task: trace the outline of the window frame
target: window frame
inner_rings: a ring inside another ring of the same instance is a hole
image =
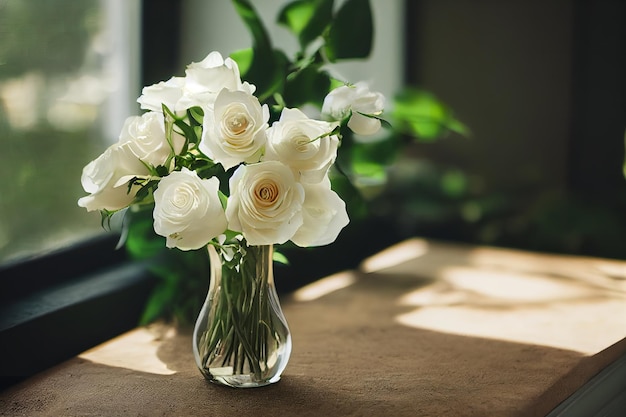
[[[149,262],[131,260],[123,248],[115,249],[120,235],[104,231],[99,235],[56,250],[0,264],[0,345],[4,349],[0,359],[0,390],[137,326],[147,300],[156,282],[156,278],[150,271]],[[164,0],[142,0],[140,7],[141,36],[140,85],[148,85],[165,79],[177,69],[179,59],[181,3]]]
[[[97,237],[54,252],[3,266],[0,270],[0,344],[3,348],[3,353],[0,357],[0,389],[19,381],[71,357],[89,348],[136,326],[146,300],[155,282],[154,276],[149,272],[149,264],[130,261],[124,251],[114,249],[118,237],[112,234]]]

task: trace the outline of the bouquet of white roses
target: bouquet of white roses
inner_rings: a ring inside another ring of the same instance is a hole
[[[373,93],[363,84],[341,86],[327,94],[322,111],[326,121],[311,118],[297,108],[282,108],[278,120],[271,122],[268,104],[262,104],[254,94],[256,86],[241,80],[237,63],[230,58],[224,59],[219,52],[211,52],[203,61],[188,65],[185,77],[176,77],[144,88],[138,101],[147,112],[127,119],[117,142],[84,168],[81,182],[88,194],[77,203],[88,210],[101,210],[107,214],[135,205],[153,204],[154,232],[166,238],[166,245],[183,250],[198,249],[224,234],[241,234],[249,245],[283,244],[289,240],[299,246],[317,246],[332,243],[349,220],[344,202],[331,188],[328,170],[335,161],[340,140],[341,122],[361,134],[373,134],[382,126],[379,117],[383,110],[383,96],[379,93]]]
[[[352,135],[372,135],[382,126],[383,97],[363,83],[351,84],[332,73],[329,63],[367,57],[371,51],[373,29],[369,0],[347,0],[335,11],[332,0],[299,0],[286,2],[277,20],[297,37],[301,50],[291,59],[274,47],[261,19],[248,0],[231,0],[234,7],[252,34],[253,46],[224,57],[218,52],[209,53],[205,59],[187,66],[184,76],[175,76],[144,88],[138,100],[145,113],[127,118],[118,140],[84,168],[81,181],[87,196],[80,198],[78,204],[90,211],[100,210],[105,224],[114,216],[125,218],[122,240],[133,257],[151,257],[164,246],[182,249],[164,256],[151,268],[161,280],[144,311],[143,323],[172,313],[187,322],[195,314],[199,284],[182,276],[204,275],[205,256],[195,255],[195,249],[208,245],[224,248],[226,243],[257,245],[292,243],[298,246],[318,246],[333,242],[346,223],[362,216],[363,202],[355,184],[363,175],[379,177],[388,161],[385,152],[351,158],[356,145]]]

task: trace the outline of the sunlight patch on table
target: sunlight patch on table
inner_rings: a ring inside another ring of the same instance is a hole
[[[109,366],[123,368],[148,373],[164,375],[169,375],[177,373],[169,368],[158,357],[157,352],[161,342],[157,336],[147,328],[139,328],[122,335],[83,353],[79,357],[95,363]],[[165,335],[165,337],[169,337],[173,335]]]
[[[477,248],[468,252],[468,263],[476,267],[515,271],[523,273],[548,275],[558,279],[573,280],[598,288],[605,288],[613,291],[626,292],[626,265],[623,261],[591,258],[567,255],[558,256],[550,254],[527,252],[496,248]]]
[[[363,272],[370,273],[379,271],[402,264],[408,261],[414,260],[424,255],[428,252],[429,248],[428,242],[423,239],[419,239],[415,238],[404,241],[365,259],[361,264],[360,268]]]
[[[594,354],[624,338],[626,334],[626,294],[621,289],[621,282],[591,280],[586,277],[569,277],[552,272],[541,274],[539,268],[534,268],[532,273],[515,268],[492,264],[486,265],[451,266],[439,268],[436,282],[408,292],[398,299],[398,305],[419,307],[415,310],[396,316],[397,322],[412,327],[460,335],[486,338],[566,349],[587,354]]]
[[[508,270],[467,267],[448,267],[440,270],[440,278],[449,283],[452,288],[496,300],[507,300],[521,302],[539,303],[551,300],[566,299],[585,296],[589,294],[589,289],[585,284],[574,281],[561,280],[545,275]]]
[[[478,306],[434,306],[422,308],[397,316],[396,321],[406,326],[464,336],[478,337],[525,344],[546,346],[570,350],[592,355],[621,340],[626,334],[626,306],[622,300],[614,300],[609,302],[591,301],[584,301],[554,304],[529,308],[514,308],[507,310],[496,311]]]
[[[293,293],[293,299],[297,301],[311,301],[322,297],[331,293],[347,287],[355,283],[357,279],[354,273],[350,271],[345,271],[334,274],[302,287]]]
[[[623,262],[619,262],[610,260],[602,261],[596,261],[594,264],[594,268],[600,273],[612,277],[626,281],[626,266]]]

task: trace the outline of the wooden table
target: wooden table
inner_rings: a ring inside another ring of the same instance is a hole
[[[282,298],[282,303],[293,334],[293,353],[282,380],[273,386],[251,390],[237,390],[208,384],[197,370],[192,356],[190,329],[177,329],[160,324],[134,330],[0,393],[0,415],[13,416],[425,416],[542,416],[561,413],[574,393],[607,367],[622,375],[626,341],[626,263],[613,260],[551,255],[412,239],[365,260],[359,270],[345,271],[323,279]],[[288,277],[276,277],[278,285]]]

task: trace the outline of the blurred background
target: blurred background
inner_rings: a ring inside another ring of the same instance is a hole
[[[318,275],[355,264],[366,255],[405,238],[415,236],[543,251],[626,259],[626,181],[623,174],[626,103],[626,1],[554,1],[371,0],[375,28],[374,48],[370,59],[337,65],[333,70],[351,80],[368,80],[394,104],[394,98],[410,87],[426,93],[469,129],[466,135],[443,130],[409,140],[403,152],[388,169],[388,183],[367,195],[367,215],[352,222],[334,246],[291,254],[295,261],[316,266],[305,273]],[[143,87],[184,73],[185,66],[218,49],[223,55],[250,46],[251,38],[229,1],[113,0],[0,0],[0,263],[13,262],[102,234],[99,213],[87,213],[75,203],[84,193],[80,184],[81,169],[116,139],[126,116],[141,113],[136,100]],[[276,14],[284,2],[277,0],[254,1],[276,45],[288,52],[294,47],[285,29],[275,24]]]

